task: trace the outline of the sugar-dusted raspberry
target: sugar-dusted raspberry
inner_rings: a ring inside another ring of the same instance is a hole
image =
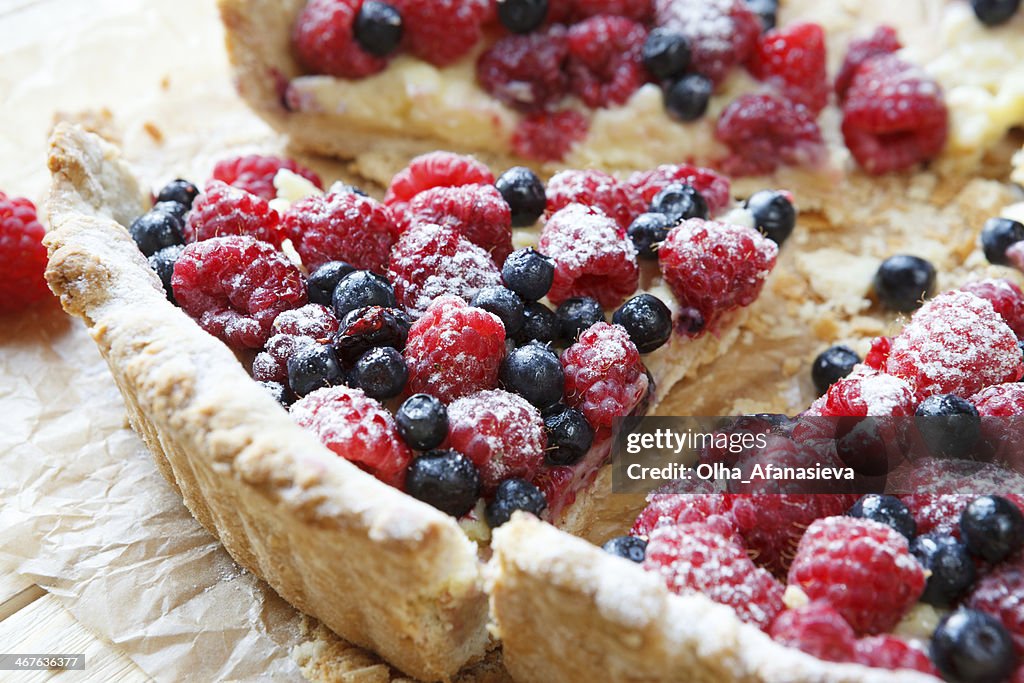
[[[303,397],[291,407],[291,415],[295,422],[314,433],[327,448],[383,481],[397,488],[403,488],[406,470],[413,457],[413,452],[400,437],[391,413],[375,400],[366,396],[362,390],[341,385],[317,390]]]
[[[383,274],[386,270],[390,251],[397,238],[398,230],[391,210],[373,199],[351,192],[342,192],[307,197],[291,205],[283,218],[283,228],[307,268],[311,271],[330,261],[344,261],[357,268]]]
[[[895,55],[888,54],[874,57],[864,62],[853,75],[843,106],[842,131],[846,145],[860,166],[871,175],[907,169],[938,156],[945,146],[948,130],[948,112],[940,85],[920,68],[910,64]]]
[[[416,56],[436,66],[443,66],[453,63],[471,51],[482,37],[482,27],[490,12],[491,3],[486,0],[390,0],[402,15],[404,29],[403,44]]]
[[[629,534],[646,539],[657,529],[666,526],[699,522],[710,526],[724,536],[730,537],[736,534],[736,528],[731,516],[731,499],[720,493],[703,493],[696,492],[678,494],[660,493],[652,494],[648,499],[648,504],[636,519]],[[702,480],[700,483],[710,491],[711,487],[710,483]]]
[[[619,227],[620,233],[624,237],[629,226],[636,217],[647,209],[646,203],[631,186],[604,172],[596,170],[564,170],[554,175],[549,181],[546,188],[547,198],[546,213],[548,217],[570,204],[577,203],[598,209],[615,220]]]
[[[589,127],[589,120],[582,112],[572,109],[553,112],[539,112],[523,117],[513,132],[511,146],[515,153],[523,158],[538,161],[561,161],[568,155],[574,144],[585,138]]]
[[[488,253],[461,235],[454,228],[426,223],[418,223],[407,230],[399,239],[392,250],[388,274],[399,303],[413,316],[421,316],[433,300],[444,294],[457,295],[469,303],[483,287],[501,284],[500,271]]]
[[[490,254],[495,263],[501,266],[512,249],[512,235],[511,212],[508,204],[493,184],[475,184],[455,187],[441,187],[428,189],[416,195],[409,203],[408,212],[412,223],[430,223],[452,227],[464,237]]]
[[[387,63],[386,59],[376,57],[364,51],[354,37],[354,24],[363,0],[309,0],[296,18],[292,38],[294,47],[299,60],[308,71],[343,78],[362,78],[383,70]]]
[[[864,365],[875,370],[884,371],[891,348],[892,338],[885,336],[881,336],[873,339],[868,352],[865,356]]]
[[[966,291],[955,291],[940,295],[925,303],[893,341],[886,368],[889,373],[904,379],[914,386],[919,401],[931,395],[952,393],[963,397],[970,396],[988,385],[1016,381],[1024,374],[1024,361],[1015,335],[988,301]]]
[[[658,528],[650,535],[643,564],[645,569],[658,573],[672,592],[683,594],[694,592],[702,593],[712,600],[732,607],[740,619],[764,629],[768,627],[783,608],[783,586],[767,571],[757,567],[748,556],[744,548],[734,540],[724,538],[717,532],[699,522]]]
[[[651,18],[653,9],[651,0],[561,0],[562,4],[571,6],[571,15],[569,19],[578,20],[601,15],[623,17],[639,22],[644,22]],[[552,0],[552,5],[559,4],[556,0]]]
[[[655,24],[679,31],[689,40],[691,54],[691,68],[709,78],[717,84],[721,83],[732,68],[746,61],[753,50],[762,28],[761,20],[749,10],[744,0],[655,0]]]
[[[183,236],[187,242],[195,242],[217,237],[233,235],[245,235],[278,246],[283,238],[280,225],[281,217],[264,198],[214,179],[206,187],[206,191],[197,197],[183,227]]]
[[[257,355],[253,361],[252,370],[253,377],[258,381],[272,381],[285,383],[287,379],[287,360],[308,343],[328,343],[338,328],[338,321],[332,310],[320,304],[308,304],[299,308],[282,312],[275,319],[272,326],[272,335],[267,342],[264,350]]]
[[[213,169],[212,178],[234,186],[267,200],[275,199],[277,193],[273,181],[277,173],[282,169],[290,171],[307,179],[317,187],[323,189],[322,182],[318,175],[311,170],[300,165],[293,160],[267,155],[252,154],[233,157],[217,162]]]
[[[172,280],[174,295],[181,308],[198,322],[203,329],[236,348],[261,348],[272,333],[272,323],[282,311],[301,307],[307,303],[307,291],[300,272],[285,256],[266,243],[247,236],[229,236],[213,238],[187,245],[175,265]]]
[[[783,611],[771,625],[769,632],[773,639],[782,644],[799,649],[825,661],[840,662],[849,662],[854,660],[857,641],[855,632],[838,611],[828,601],[818,600],[796,608]]]
[[[867,666],[891,670],[913,670],[939,677],[939,674],[926,651],[896,636],[886,634],[861,638],[856,644],[854,661]]]
[[[1016,556],[994,568],[992,572],[980,579],[967,599],[967,606],[995,616],[1006,628],[1014,642],[1014,647],[1019,656],[1024,656],[1024,559],[1020,556]]]
[[[769,30],[760,37],[748,63],[751,73],[758,79],[774,85],[785,96],[793,101],[804,105],[813,112],[820,112],[828,102],[829,88],[826,70],[825,33],[819,24],[808,22],[796,22],[785,27]]]
[[[485,493],[493,492],[501,481],[515,477],[531,480],[543,462],[546,439],[543,420],[537,409],[520,396],[498,389],[480,391],[453,401],[447,408],[449,429],[446,447],[454,449],[467,456],[477,466]]]
[[[835,91],[841,102],[844,100],[855,73],[863,63],[874,57],[895,52],[902,47],[895,30],[889,26],[881,25],[870,36],[851,41],[838,73],[835,78]]]
[[[500,39],[479,57],[476,66],[477,81],[484,90],[506,105],[527,112],[543,110],[558,103],[569,92],[569,78],[565,71],[565,64],[569,50],[564,28],[557,26],[545,30],[522,35],[510,35]]]
[[[572,26],[568,32],[568,42],[569,54],[567,66],[572,91],[587,105],[594,108],[623,103],[650,78],[641,62],[640,54],[648,32],[642,25],[623,17],[609,16],[595,16]]]
[[[825,395],[816,404],[816,410],[808,411],[808,414],[824,416],[846,416],[899,417],[913,415],[918,402],[915,397],[913,388],[907,381],[889,374],[873,370],[863,365],[859,365],[846,377],[833,384]]]
[[[1024,384],[1017,382],[1012,382],[987,387],[970,397],[970,401],[976,406],[980,415],[994,417],[1015,417],[1024,416]]]
[[[422,317],[414,323],[410,329],[404,355],[409,370],[408,393],[426,393],[446,402],[480,391],[496,388],[500,365],[505,353],[505,334],[500,319],[488,312],[469,306],[458,297],[444,296],[433,302]]]
[[[778,251],[777,245],[750,228],[694,218],[686,220],[671,230],[658,252],[660,269],[681,307],[695,309],[702,316],[704,324],[702,330],[715,330],[718,319],[724,314],[737,308],[748,306],[756,300],[768,275],[774,267]]]
[[[649,381],[637,349],[622,326],[599,322],[582,333],[577,342],[564,351],[561,357],[565,379],[565,402],[582,411],[595,431],[610,430],[614,419],[631,415],[644,400],[649,388]]]
[[[964,291],[969,292],[990,302],[996,311],[1019,338],[1024,338],[1024,293],[1019,286],[1010,280],[1002,279],[988,279],[980,281],[969,283],[960,288]]]
[[[823,159],[824,149],[823,138],[814,114],[804,106],[771,94],[744,94],[726,106],[716,125],[716,137],[729,148],[731,153],[721,165],[731,175],[757,175],[771,173],[780,165],[812,165]]]
[[[484,164],[472,157],[445,151],[435,151],[416,157],[402,170],[393,177],[383,202],[389,206],[404,206],[418,193],[434,187],[450,187],[473,184],[493,184],[495,179],[492,173]]]
[[[659,192],[669,185],[675,183],[681,183],[691,186],[699,192],[706,202],[712,214],[723,211],[729,204],[731,199],[730,182],[728,178],[711,169],[685,164],[661,165],[651,170],[634,173],[629,179],[628,183],[638,193],[645,204],[649,204]]]
[[[789,583],[798,587],[812,600],[827,600],[858,633],[876,634],[891,630],[923,592],[926,578],[923,568],[911,554],[905,537],[887,525],[869,520],[838,516],[817,520],[809,526],[799,544],[789,572]]]
[[[538,250],[552,259],[555,265],[554,281],[547,295],[552,303],[558,305],[570,297],[587,296],[597,299],[604,308],[614,308],[637,289],[639,273],[635,250],[630,240],[624,238],[615,221],[599,210],[579,204],[570,204],[551,215],[544,226],[538,245]]]
[[[0,191],[0,315],[20,311],[49,294],[43,275],[47,262],[47,251],[41,242],[46,231],[38,220],[35,205],[28,199],[8,196]]]

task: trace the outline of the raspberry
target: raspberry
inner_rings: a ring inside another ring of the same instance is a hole
[[[657,572],[673,592],[680,594],[699,592],[716,602],[732,607],[740,619],[766,629],[782,609],[783,586],[768,572],[755,566],[741,546],[733,540],[724,538],[714,530],[698,523],[657,528],[650,536],[643,565],[646,570]]]
[[[354,37],[353,25],[363,0],[309,0],[297,17],[292,38],[297,57],[307,70],[340,78],[362,78],[384,70],[388,60],[373,56],[361,49]]]
[[[327,343],[338,328],[338,320],[330,309],[318,304],[308,304],[299,308],[282,312],[274,321],[272,327],[272,336],[267,342],[265,350],[257,355],[253,361],[252,370],[253,377],[258,381],[273,381],[285,383],[287,379],[287,360],[297,351],[308,343]]]
[[[543,462],[546,439],[543,420],[537,409],[520,396],[499,389],[481,391],[455,400],[448,407],[449,432],[446,446],[466,455],[479,469],[482,485],[486,493],[492,493],[501,481],[514,477],[532,479]]]
[[[649,388],[649,380],[639,354],[624,328],[599,321],[582,333],[577,341],[564,351],[561,357],[565,380],[564,399],[568,405],[580,409],[595,430],[610,430],[614,419],[630,415],[644,400]]]
[[[214,179],[208,184],[204,193],[197,197],[184,225],[183,234],[186,242],[195,242],[217,237],[233,235],[245,235],[278,247],[283,239],[280,225],[281,217],[266,200],[241,189]]]
[[[1024,373],[1024,362],[1014,334],[988,301],[967,292],[956,291],[940,295],[925,303],[893,341],[886,368],[889,373],[903,378],[916,387],[918,402],[933,394],[956,394],[965,398],[991,384],[1017,381]]]
[[[757,79],[775,85],[781,93],[794,102],[804,105],[814,113],[820,112],[828,102],[829,90],[826,69],[825,34],[820,24],[806,22],[798,22],[779,29],[769,30],[761,36],[751,57],[749,65],[750,71]]]
[[[996,311],[1014,332],[1018,339],[1024,337],[1024,293],[1017,284],[1005,279],[988,279],[982,281],[969,283],[960,288],[964,291],[969,292],[990,302]]]
[[[598,209],[615,220],[619,226],[620,236],[624,237],[630,225],[636,217],[647,210],[646,203],[638,195],[631,186],[602,171],[594,170],[565,170],[554,175],[547,184],[547,200],[546,213],[549,218],[557,211],[573,203],[578,203]]]
[[[408,393],[429,393],[445,403],[479,391],[496,388],[499,369],[505,350],[504,328],[497,316],[470,306],[457,297],[445,296],[433,302],[422,317],[414,323],[410,329],[404,354],[409,370]]]
[[[938,677],[939,675],[927,653],[923,650],[913,646],[898,637],[886,634],[882,635],[866,637],[859,640],[856,645],[854,661],[867,666],[892,670],[901,669],[918,671]]]
[[[390,251],[397,238],[398,230],[392,212],[385,206],[370,198],[351,192],[340,192],[331,194],[311,196],[294,203],[284,215],[283,229],[301,258],[305,267],[311,271],[330,261],[344,261],[358,269],[369,270],[380,274],[385,273]]]
[[[856,634],[840,613],[825,600],[817,600],[797,608],[784,611],[772,623],[769,633],[773,639],[782,644],[799,649],[825,661],[840,662],[849,662],[855,660],[855,650],[857,643]]]
[[[871,343],[870,348],[864,359],[864,365],[875,370],[884,371],[891,348],[892,338],[885,336],[881,336],[873,339]]]
[[[894,55],[881,55],[865,61],[854,74],[843,105],[842,133],[847,147],[861,167],[870,174],[880,174],[907,169],[938,156],[945,146],[948,128],[948,114],[940,85],[918,67],[911,65]]]
[[[731,500],[723,495],[715,493],[695,493],[654,494],[649,497],[648,504],[637,518],[630,530],[631,535],[646,539],[656,530],[662,527],[693,523],[702,523],[713,528],[724,537],[733,537],[737,532],[730,512]],[[701,484],[710,490],[712,485],[702,480]]]
[[[495,179],[488,167],[472,157],[444,151],[435,151],[417,157],[411,160],[408,166],[393,177],[383,202],[390,207],[403,206],[417,194],[432,187],[452,187],[473,184],[493,184]]]
[[[699,219],[688,219],[671,230],[658,252],[661,272],[682,308],[694,308],[703,319],[702,331],[708,329],[714,330],[719,317],[734,309],[750,305],[757,299],[766,278],[775,265],[778,249],[776,244],[750,228]]]
[[[691,68],[710,79],[716,84],[720,84],[733,67],[746,61],[754,49],[762,28],[760,19],[748,9],[744,0],[655,0],[655,24],[677,30],[688,39],[691,50]]]
[[[872,35],[866,38],[851,41],[849,45],[841,66],[835,78],[835,91],[841,102],[844,100],[855,73],[863,63],[874,57],[895,52],[902,47],[895,30],[891,27],[882,25],[878,27]]]
[[[13,313],[22,310],[49,294],[43,275],[47,264],[47,251],[42,242],[45,230],[37,218],[36,207],[29,199],[9,197],[0,191],[0,315]]]
[[[639,22],[644,22],[650,18],[653,10],[651,0],[561,0],[561,4],[569,5],[568,11],[572,13],[570,18],[578,20],[601,15],[624,17]],[[552,5],[559,4],[553,0]]]
[[[813,113],[804,106],[770,94],[745,94],[736,99],[724,109],[716,125],[716,137],[731,150],[731,154],[722,162],[722,167],[732,175],[757,175],[771,173],[781,164],[798,165],[813,165],[822,158],[824,151],[822,135]]]
[[[574,502],[576,496],[572,486],[576,480],[574,467],[565,466],[551,466],[543,462],[531,482],[543,493],[547,502],[550,519],[557,519],[565,508]]]
[[[1014,382],[990,386],[971,396],[970,400],[978,410],[980,415],[991,417],[1015,417],[1024,416],[1024,384]]]
[[[465,238],[451,227],[420,223],[412,227],[401,236],[392,250],[388,274],[388,279],[392,282],[398,302],[413,316],[421,316],[433,300],[444,294],[453,294],[469,302],[483,287],[501,284],[500,272],[488,253]]]
[[[875,371],[862,365],[855,367],[851,374],[833,384],[824,396],[816,402],[817,410],[806,412],[812,415],[839,417],[844,416],[900,417],[913,415],[917,404],[912,386],[900,378],[881,372]]]
[[[1014,642],[1014,647],[1019,656],[1024,656],[1024,561],[1018,556],[995,568],[992,572],[980,579],[967,600],[967,606],[995,616],[1006,628]]]
[[[552,259],[555,265],[554,280],[547,297],[556,306],[572,296],[588,296],[597,299],[604,308],[616,307],[637,289],[639,273],[635,250],[630,241],[623,238],[614,221],[600,211],[578,204],[571,204],[553,214],[545,224],[538,245],[538,250]]]
[[[677,165],[661,165],[652,170],[634,173],[629,179],[628,184],[638,193],[645,204],[649,204],[659,192],[669,185],[675,183],[681,183],[689,185],[698,191],[707,203],[712,214],[723,211],[729,204],[731,199],[730,182],[728,178],[711,169],[684,164]]]
[[[292,160],[278,157],[254,154],[234,157],[217,162],[213,171],[212,178],[244,190],[269,201],[278,195],[273,182],[275,175],[282,169],[290,171],[307,179],[317,187],[323,189],[322,181],[317,174]]]
[[[362,390],[340,385],[314,391],[296,402],[291,408],[291,416],[296,423],[314,433],[327,448],[383,481],[399,489],[404,487],[405,472],[414,454],[399,436],[391,413],[375,400],[366,396]]]
[[[876,634],[891,630],[922,593],[925,585],[925,571],[909,552],[907,539],[889,526],[873,521],[840,516],[820,519],[810,525],[799,544],[789,572],[789,583],[802,589],[811,600],[823,599],[829,602],[858,633]]]
[[[575,110],[569,109],[556,112],[540,112],[526,116],[519,123],[513,133],[511,144],[515,153],[523,158],[538,161],[561,161],[566,157],[575,143],[584,139],[590,123],[585,115]]]
[[[197,321],[203,329],[236,348],[261,348],[271,335],[273,322],[282,311],[301,307],[307,303],[307,291],[300,272],[282,254],[266,243],[247,236],[229,236],[213,238],[187,245],[173,269],[172,284],[175,298],[182,309]]]
[[[476,66],[477,81],[484,90],[506,105],[526,112],[542,110],[557,103],[568,93],[569,79],[564,69],[569,50],[564,30],[557,26],[547,30],[523,35],[512,35],[501,38],[478,59]]]
[[[639,56],[648,32],[643,26],[624,17],[604,16],[595,16],[572,26],[568,33],[569,56],[567,66],[572,91],[587,105],[594,108],[624,103],[649,77]]]
[[[497,265],[501,266],[512,249],[512,235],[511,212],[508,204],[494,185],[475,184],[455,187],[441,187],[428,189],[416,195],[409,204],[408,211],[413,223],[432,223],[451,227],[471,242],[489,253]]]
[[[436,66],[447,66],[469,53],[482,37],[482,25],[489,15],[490,3],[486,0],[391,0],[402,16],[404,29],[403,43],[414,55]]]

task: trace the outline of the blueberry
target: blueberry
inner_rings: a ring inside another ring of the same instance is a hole
[[[355,270],[353,266],[341,261],[331,261],[322,265],[312,272],[307,281],[308,297],[310,302],[327,306],[332,306],[333,294],[339,282],[347,275]]]
[[[667,237],[674,224],[672,220],[664,214],[649,212],[638,215],[628,228],[627,233],[637,251],[638,258],[648,260],[657,260],[657,248]]]
[[[575,408],[564,406],[559,407],[544,414],[544,420],[547,437],[546,461],[552,465],[561,466],[573,465],[581,459],[592,446],[594,434],[593,429],[582,412]]]
[[[875,293],[883,306],[891,310],[901,312],[910,312],[919,307],[924,299],[931,296],[935,283],[936,272],[931,263],[921,258],[909,255],[895,255],[882,262],[874,278],[873,284]]]
[[[642,49],[642,62],[647,69],[657,80],[666,80],[680,76],[686,71],[690,64],[691,55],[689,42],[685,36],[678,32],[667,28],[659,27],[650,31]]]
[[[547,506],[547,502],[542,492],[532,484],[524,479],[512,478],[504,481],[499,485],[493,499],[486,507],[485,514],[488,523],[493,529],[507,522],[515,511],[522,510],[539,516]]]
[[[650,212],[665,214],[674,224],[690,218],[707,218],[709,214],[708,206],[702,195],[690,185],[682,183],[672,183],[667,186],[657,193],[650,204]]]
[[[429,394],[415,394],[404,401],[397,411],[395,417],[398,433],[409,446],[417,450],[429,450],[437,447],[444,441],[448,432],[447,410],[443,402]]]
[[[538,176],[528,168],[519,166],[508,169],[495,182],[496,187],[511,209],[512,225],[516,227],[525,227],[533,225],[545,211],[546,205],[546,195],[544,185]]]
[[[649,353],[661,347],[670,339],[672,331],[672,319],[670,309],[657,297],[647,293],[643,293],[628,300],[613,314],[613,323],[623,326],[641,354]]]
[[[531,342],[511,351],[502,363],[500,371],[500,380],[505,388],[520,395],[535,406],[541,409],[547,408],[557,403],[561,399],[564,387],[564,376],[562,367],[557,355],[545,345],[537,342]]]
[[[186,206],[176,201],[161,201],[154,204],[151,210],[170,214],[174,216],[184,223],[187,214],[189,210]]]
[[[851,517],[872,520],[889,526],[910,540],[916,535],[916,523],[912,514],[905,504],[894,496],[877,494],[868,494],[860,498],[847,513]]]
[[[174,201],[190,209],[195,199],[199,194],[199,190],[195,184],[183,179],[177,179],[172,181],[162,188],[158,194],[156,202]]]
[[[364,197],[370,196],[363,190],[355,185],[347,184],[341,181],[336,181],[328,189],[327,194],[339,194],[344,193],[353,194]]]
[[[664,93],[664,101],[666,109],[670,117],[683,121],[694,121],[703,117],[706,112],[713,89],[713,83],[707,78],[699,74],[687,74],[667,86]]]
[[[540,302],[529,302],[524,305],[524,324],[516,339],[520,344],[531,340],[547,343],[555,341],[558,335],[558,322],[555,312]]]
[[[341,384],[344,379],[344,372],[332,348],[327,345],[313,343],[299,350],[287,360],[288,385],[297,396],[303,396],[321,388]]]
[[[185,248],[184,245],[173,245],[162,249],[151,255],[148,259],[150,266],[157,274],[163,284],[168,300],[176,305],[176,300],[174,296],[171,281],[175,264]]]
[[[513,33],[521,34],[531,32],[542,24],[548,12],[549,0],[498,0],[497,5],[498,19],[503,26]]]
[[[970,455],[980,436],[981,430],[981,420],[977,408],[969,401],[953,394],[933,395],[925,399],[916,410],[916,427],[931,455],[939,457],[964,458]]]
[[[675,325],[680,332],[693,336],[700,334],[706,326],[706,322],[703,315],[698,309],[691,307],[687,307],[679,310],[677,315]]]
[[[526,248],[512,252],[507,258],[502,268],[502,278],[505,285],[519,296],[526,302],[537,301],[547,294],[552,284],[554,275],[554,262],[548,257],[541,254],[532,248]]]
[[[975,581],[976,571],[974,561],[970,556],[965,545],[951,536],[936,534],[926,534],[917,537],[910,543],[910,551],[929,574],[924,592],[920,598],[922,602],[939,607],[948,607],[955,603]]]
[[[410,322],[403,312],[396,309],[373,306],[350,311],[341,321],[334,339],[335,350],[340,360],[347,365],[353,364],[369,350],[376,347],[390,347],[400,350],[404,349],[410,327]]]
[[[932,636],[929,654],[937,669],[945,680],[955,683],[999,683],[1008,679],[1015,665],[1015,658],[1012,639],[1001,622],[991,615],[972,609],[961,608],[941,620]]]
[[[1011,245],[1024,240],[1024,223],[1007,218],[998,217],[989,219],[985,224],[981,233],[981,241],[984,253],[989,262],[996,265],[1009,265],[1006,254],[1007,250]]]
[[[515,293],[503,286],[489,286],[481,289],[473,299],[471,305],[493,313],[502,321],[507,337],[514,338],[522,328],[524,321],[523,302]]]
[[[745,206],[753,215],[756,228],[763,234],[780,246],[788,239],[795,227],[797,215],[796,209],[785,193],[773,190],[764,190],[754,194],[745,202]]]
[[[811,371],[812,379],[819,395],[826,393],[831,385],[837,381],[849,375],[855,365],[861,362],[860,356],[846,345],[836,345],[827,349],[817,356],[812,365]]]
[[[377,347],[369,350],[356,362],[350,374],[350,380],[353,385],[362,389],[369,397],[380,400],[392,398],[401,393],[408,378],[408,370],[402,354],[392,347]]]
[[[294,397],[290,393],[285,385],[279,382],[269,381],[258,382],[278,403],[284,407],[288,407],[291,403]]]
[[[555,312],[558,322],[558,337],[567,344],[574,343],[580,334],[596,323],[605,321],[605,313],[599,302],[595,299],[590,297],[574,297],[566,300],[559,305]]]
[[[396,50],[403,35],[403,18],[397,9],[391,5],[377,0],[366,0],[362,5],[356,17],[354,25],[354,37],[361,48],[366,52],[377,57],[384,57]]]
[[[778,7],[778,0],[745,0],[748,9],[760,18],[764,30],[769,30],[776,26]]]
[[[631,536],[620,536],[609,540],[601,547],[604,551],[610,554],[627,559],[636,563],[642,563],[645,558],[646,547],[647,543],[642,539]]]
[[[454,517],[461,517],[473,509],[480,494],[480,478],[478,470],[466,456],[454,450],[440,450],[428,452],[414,459],[407,470],[405,482],[406,493]]]
[[[987,26],[996,26],[1007,22],[1016,14],[1019,9],[1021,4],[1021,0],[971,0],[971,4],[975,14],[979,21]]]
[[[130,226],[130,234],[141,252],[148,257],[160,250],[167,247],[184,243],[182,232],[183,225],[180,219],[169,213],[151,210],[135,219]]]
[[[1019,550],[1024,544],[1024,517],[1016,505],[1004,497],[991,495],[976,498],[961,512],[960,523],[961,536],[971,554],[992,563],[999,562]]]
[[[333,292],[332,301],[335,313],[339,320],[351,311],[368,306],[381,306],[387,308],[397,308],[397,302],[393,289],[386,279],[368,271],[361,271],[357,270],[348,274],[342,278]]]

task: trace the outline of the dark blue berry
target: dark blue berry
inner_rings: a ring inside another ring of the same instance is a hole
[[[397,411],[395,417],[398,433],[409,446],[417,450],[430,450],[440,445],[447,436],[448,430],[447,410],[443,402],[429,394],[415,394],[404,401]]]
[[[929,396],[916,409],[916,421],[917,430],[932,456],[963,459],[972,453],[981,433],[981,420],[977,408],[970,401],[952,394]]]
[[[811,372],[812,379],[819,395],[824,394],[833,383],[849,375],[855,365],[861,362],[860,356],[846,345],[836,345],[827,349],[817,356],[812,365]]]
[[[619,536],[608,541],[601,547],[604,551],[610,554],[627,559],[636,563],[642,563],[645,558],[646,547],[647,543],[642,539],[632,536]]]
[[[161,211],[150,210],[133,221],[130,227],[130,234],[141,252],[147,257],[166,247],[183,244],[184,240],[182,233],[183,224],[181,220],[172,214]]]
[[[985,224],[981,233],[981,241],[984,253],[989,262],[996,265],[1009,265],[1006,253],[1008,248],[1017,242],[1024,241],[1024,223],[1007,218],[998,217],[989,219]]]
[[[153,205],[151,211],[156,211],[170,214],[174,216],[184,223],[187,214],[189,210],[185,205],[175,201],[160,201]]]
[[[339,320],[352,311],[358,309],[369,306],[381,306],[387,308],[397,308],[397,302],[393,289],[386,279],[368,271],[355,271],[342,278],[333,292],[332,301],[335,313]]]
[[[1001,683],[1009,678],[1016,663],[1012,639],[1003,624],[993,616],[976,610],[961,608],[943,618],[932,635],[929,654],[934,664],[944,679],[954,683]]]
[[[486,507],[485,514],[488,524],[493,528],[499,527],[508,521],[516,510],[521,510],[539,516],[547,506],[547,502],[542,492],[532,484],[524,479],[513,478],[504,481],[499,485],[493,499]]]
[[[979,21],[987,26],[996,26],[1007,22],[1015,15],[1020,8],[1021,0],[971,0],[971,4],[975,14]]]
[[[536,407],[545,409],[561,401],[564,385],[564,376],[562,366],[557,355],[544,344],[533,342],[519,347],[508,354],[502,364],[500,371],[500,379],[504,388],[520,395]]]
[[[613,315],[612,321],[626,329],[631,339],[641,354],[649,353],[661,347],[670,339],[672,331],[672,319],[670,310],[658,297],[644,293],[627,300]]]
[[[693,336],[700,334],[704,329],[706,325],[706,321],[700,311],[695,308],[688,307],[680,309],[676,317],[675,326],[681,333]]]
[[[596,323],[605,321],[605,313],[599,302],[595,299],[590,297],[573,297],[566,300],[559,305],[555,312],[558,322],[558,331],[559,339],[568,344],[574,343],[580,334]]]
[[[285,385],[281,383],[272,381],[263,381],[258,382],[278,403],[284,407],[288,407],[294,398]]]
[[[524,304],[524,324],[519,334],[516,338],[516,342],[523,343],[530,341],[537,341],[548,343],[555,341],[558,335],[558,321],[554,311],[543,304],[531,301]]]
[[[908,255],[897,255],[888,258],[881,264],[874,278],[874,291],[882,305],[891,310],[901,312],[909,312],[918,308],[925,298],[930,297],[934,289],[936,273],[931,263],[919,257]]]
[[[342,193],[346,193],[353,194],[364,197],[370,196],[363,190],[355,185],[347,184],[338,181],[331,185],[328,191],[329,194]]]
[[[777,22],[778,0],[745,0],[748,9],[760,18],[764,30],[766,31],[775,27]]]
[[[868,494],[860,498],[851,508],[847,514],[852,517],[870,520],[884,524],[894,529],[910,540],[916,535],[916,523],[913,515],[904,503],[894,496],[878,494]]]
[[[478,470],[466,456],[453,450],[440,450],[426,453],[413,460],[406,473],[405,489],[408,494],[454,517],[461,517],[473,509],[480,494],[480,478]]]
[[[992,563],[999,562],[1019,550],[1024,544],[1024,517],[1018,507],[1012,502],[1004,497],[991,495],[974,499],[962,512],[960,520],[961,536],[971,554]]]
[[[492,313],[502,320],[507,338],[514,338],[520,331],[524,323],[524,306],[522,301],[515,293],[503,286],[489,286],[481,289],[473,299],[471,305]]]
[[[936,534],[926,534],[917,537],[910,543],[910,551],[929,574],[924,592],[920,598],[922,602],[939,607],[948,607],[955,603],[975,581],[976,571],[974,561],[970,556],[965,545],[951,536]]]
[[[176,304],[171,281],[175,264],[184,250],[184,245],[173,245],[162,249],[153,254],[148,259],[151,268],[156,272],[162,283],[169,301]]]
[[[321,388],[341,384],[344,380],[344,372],[332,348],[328,345],[313,343],[302,348],[289,358],[287,362],[288,384],[294,394],[301,397]]]
[[[708,206],[702,195],[690,185],[682,183],[672,183],[667,186],[657,193],[650,204],[650,212],[664,214],[674,223],[678,223],[684,220],[692,218],[707,218],[709,214]]]
[[[707,78],[699,74],[687,74],[667,86],[664,93],[664,101],[666,109],[670,117],[683,121],[694,121],[703,117],[706,112],[713,89],[713,83]]]
[[[519,296],[526,302],[537,301],[545,296],[551,288],[554,275],[554,262],[548,257],[531,248],[515,250],[508,256],[502,268],[502,278],[505,285]]]
[[[392,347],[377,347],[369,350],[356,362],[349,376],[350,381],[353,385],[362,389],[369,397],[380,400],[390,399],[401,393],[408,378],[408,370],[402,354]]]
[[[403,23],[402,16],[396,8],[386,3],[375,0],[366,0],[362,5],[356,17],[354,25],[354,37],[361,48],[366,52],[377,57],[384,57],[396,50],[401,40],[403,33]]]
[[[642,49],[642,62],[647,69],[657,80],[668,80],[682,75],[689,68],[691,55],[689,41],[679,32],[663,27],[653,29],[648,35]]]
[[[531,169],[524,167],[513,167],[501,175],[495,182],[496,187],[510,207],[513,227],[525,227],[533,225],[544,212],[546,205],[546,195],[544,185],[538,176]]]
[[[639,215],[631,224],[627,230],[627,234],[633,243],[637,251],[637,255],[639,259],[653,260],[657,259],[657,246],[664,242],[675,223],[666,214],[647,212]]]
[[[176,179],[169,183],[160,190],[156,199],[159,202],[171,201],[176,202],[186,207],[186,209],[191,209],[195,199],[199,194],[199,190],[195,184],[183,179]]]
[[[549,4],[548,0],[498,0],[497,5],[498,18],[502,25],[513,33],[521,34],[531,32],[542,24],[547,14]]]
[[[369,350],[376,347],[390,347],[400,350],[404,349],[407,340],[410,324],[404,313],[396,309],[373,306],[350,311],[340,322],[339,329],[334,338],[334,347],[339,358],[345,365],[351,365]]]
[[[774,190],[764,190],[754,194],[745,202],[745,206],[753,215],[756,229],[780,246],[788,239],[795,227],[797,215],[796,209],[785,193]]]
[[[307,283],[309,302],[331,307],[333,302],[333,294],[339,282],[347,275],[353,272],[355,268],[347,263],[339,261],[332,261],[324,264],[315,270],[309,277]]]
[[[566,466],[576,464],[591,448],[594,435],[593,429],[582,412],[577,409],[565,406],[560,406],[544,414],[544,421],[547,434],[547,445],[545,456],[548,463],[557,466]]]

